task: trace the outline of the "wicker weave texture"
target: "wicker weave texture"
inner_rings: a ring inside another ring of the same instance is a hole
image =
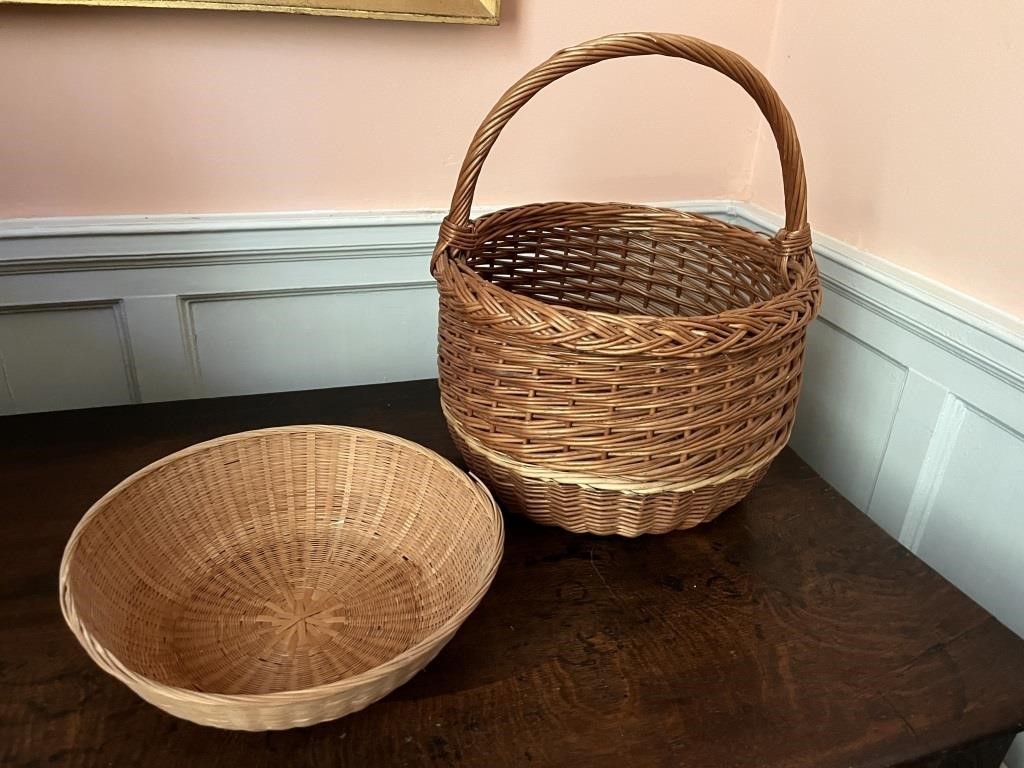
[[[577,531],[631,535],[689,527],[712,518],[744,497],[789,438],[800,388],[806,328],[820,304],[820,283],[811,250],[802,159],[793,123],[774,90],[749,63],[729,51],[690,37],[642,33],[610,36],[559,52],[511,87],[485,119],[468,150],[431,264],[441,295],[439,350],[442,402],[451,431],[468,464],[486,480],[504,503],[541,521]],[[506,209],[470,221],[469,210],[482,164],[505,124],[540,88],[572,71],[608,58],[657,53],[692,60],[725,73],[751,94],[770,123],[779,146],[786,196],[787,226],[773,237],[694,214],[621,203],[551,202]]]
[[[504,538],[501,517],[487,490],[433,452],[393,436],[354,428],[305,426],[261,430],[229,436],[191,447],[144,468],[114,488],[89,510],[68,542],[60,572],[61,605],[68,624],[93,660],[145,699],[176,716],[222,728],[264,730],[308,725],[354,712],[384,696],[429,663],[483,597],[498,567]]]

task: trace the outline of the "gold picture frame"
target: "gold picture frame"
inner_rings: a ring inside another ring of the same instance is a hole
[[[489,25],[498,25],[501,0],[244,0],[0,0],[0,4],[10,2],[56,5],[122,6],[275,12],[431,22]]]

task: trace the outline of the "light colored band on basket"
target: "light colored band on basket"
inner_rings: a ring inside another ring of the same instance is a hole
[[[629,479],[618,480],[605,477],[552,470],[518,461],[486,447],[462,428],[442,403],[442,408],[451,430],[475,452],[482,455],[490,462],[507,468],[522,476],[563,484],[578,485],[597,490],[612,491],[641,495],[670,492],[674,493],[693,492],[705,487],[751,476],[774,460],[786,445],[785,441],[767,457],[727,472],[697,481],[681,482],[657,481],[644,483]]]

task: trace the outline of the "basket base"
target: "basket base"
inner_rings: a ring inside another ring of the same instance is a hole
[[[424,626],[421,608],[428,590],[422,568],[368,539],[345,541],[346,553],[331,552],[330,541],[293,540],[269,543],[226,560],[216,560],[196,578],[188,601],[170,622],[166,654],[152,663],[164,667],[162,676],[192,690],[230,694],[262,694],[303,689],[359,674],[387,661],[418,642],[430,630]]]
[[[520,513],[541,524],[557,526],[572,532],[635,537],[644,534],[658,534],[690,528],[713,520],[724,511],[741,501],[768,471],[769,461],[749,475],[680,492],[634,493],[618,490],[609,490],[524,475],[472,448],[455,429],[449,428],[450,433],[469,468],[484,481],[505,508]]]

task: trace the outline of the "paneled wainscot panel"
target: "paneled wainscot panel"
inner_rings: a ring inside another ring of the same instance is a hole
[[[413,283],[195,296],[182,298],[187,338],[199,392],[207,396],[341,386],[432,377],[436,375],[436,292],[431,281]]]
[[[819,320],[810,327],[802,393],[792,443],[793,447],[814,469],[825,477],[845,496],[861,509],[866,509],[871,497],[880,462],[885,451],[907,373],[906,369],[823,320]]]
[[[945,466],[935,468],[922,495],[921,523],[916,552],[947,578],[1001,619],[1018,634],[1024,636],[1024,613],[1021,609],[1024,569],[1024,436],[958,402],[951,410],[954,416],[939,421],[948,434],[935,436],[949,446],[939,459]]]
[[[137,401],[129,341],[121,320],[120,305],[117,301],[96,301],[0,306],[0,413],[13,413],[119,404]]]

